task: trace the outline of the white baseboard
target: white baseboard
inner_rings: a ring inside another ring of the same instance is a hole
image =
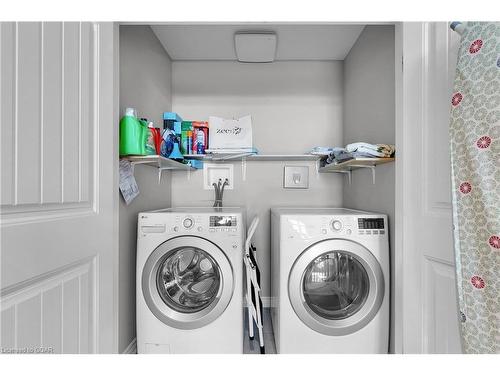
[[[262,303],[264,308],[269,308],[271,305],[271,297],[261,297]],[[248,305],[246,301],[246,297],[245,296],[244,303],[244,307],[248,307]]]
[[[127,347],[122,353],[123,354],[137,354],[137,343],[136,338],[134,338]]]

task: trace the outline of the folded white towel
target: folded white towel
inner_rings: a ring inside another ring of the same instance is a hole
[[[344,151],[344,149],[339,147],[327,147],[315,146],[310,152],[310,154],[314,155],[318,155],[327,156],[336,151]]]
[[[352,152],[357,151],[359,148],[370,149],[374,151],[378,151],[378,146],[376,145],[363,142],[355,142],[357,143],[353,143],[346,145],[345,149],[347,150],[345,151]]]
[[[394,154],[396,148],[392,145],[378,144],[371,144],[363,142],[358,142],[356,143],[347,144],[345,148],[347,152],[356,152],[367,153],[374,156],[379,157],[389,157]]]

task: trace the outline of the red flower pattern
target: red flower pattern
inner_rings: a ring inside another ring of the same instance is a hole
[[[491,138],[488,136],[482,136],[477,140],[476,144],[478,148],[484,149],[489,147],[491,143]]]
[[[489,238],[489,242],[490,246],[496,249],[500,249],[500,237],[495,235],[494,235]]]
[[[471,280],[470,280],[473,286],[478,289],[482,289],[485,287],[485,283],[483,279],[479,276],[476,275],[472,277]]]
[[[463,95],[460,93],[455,93],[452,98],[452,105],[456,107],[457,106],[459,105],[463,98]]]
[[[472,187],[470,183],[468,182],[465,182],[461,183],[459,188],[461,193],[466,194],[470,193],[472,189]]]
[[[478,52],[482,48],[483,42],[481,39],[477,39],[470,45],[469,52],[472,54],[474,54]]]

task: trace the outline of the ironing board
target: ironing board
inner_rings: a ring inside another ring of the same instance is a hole
[[[265,354],[265,350],[263,333],[262,312],[262,305],[260,283],[260,271],[256,261],[256,250],[251,241],[259,222],[259,218],[255,216],[248,230],[245,245],[245,250],[244,261],[246,273],[246,300],[248,308],[248,317],[249,337],[252,341],[254,338],[254,320],[258,329],[260,350],[261,354]]]

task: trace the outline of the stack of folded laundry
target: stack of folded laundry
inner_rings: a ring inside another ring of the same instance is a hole
[[[372,144],[361,142],[353,143],[346,145],[345,150],[348,152],[356,152],[366,154],[372,156],[370,157],[385,158],[391,157],[395,154],[395,149],[394,145],[380,144]]]
[[[336,147],[315,147],[311,152],[311,154],[326,156],[326,159],[323,160],[324,164],[332,164],[330,163],[338,164],[352,159],[369,158],[389,158],[394,156],[395,152],[395,148],[393,145],[381,144],[371,144],[363,142],[347,144],[344,148]]]

